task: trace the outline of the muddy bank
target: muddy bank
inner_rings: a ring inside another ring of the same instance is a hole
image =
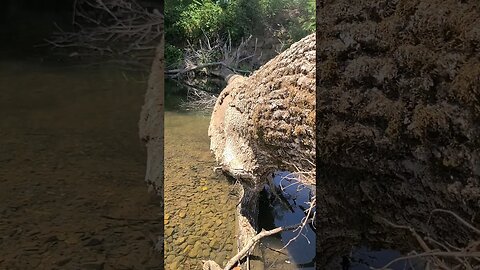
[[[0,155],[0,269],[158,269],[162,264],[162,260],[153,249],[163,224],[159,214],[162,210],[159,199],[148,194],[144,180],[145,166],[145,152],[138,137],[137,123],[146,84],[142,77],[118,72],[108,69],[70,69],[63,66],[52,66],[18,62],[0,62],[0,140],[3,146]]]
[[[423,233],[430,232],[435,238],[448,239],[455,243],[464,243],[472,237],[471,232],[455,223],[450,216],[441,215],[432,219],[431,224],[425,224],[433,208],[442,208],[454,211],[477,225],[480,221],[478,216],[480,192],[480,76],[479,33],[480,15],[478,3],[471,1],[445,1],[424,0],[420,1],[382,1],[373,3],[368,1],[319,3],[317,42],[318,87],[317,102],[317,163],[320,179],[318,192],[320,217],[319,227],[325,227],[321,242],[331,243],[331,249],[346,249],[335,242],[357,241],[363,238],[381,239],[385,228],[375,221],[374,214],[401,224],[410,224]],[[345,224],[345,230],[341,232],[331,224]],[[327,245],[320,244],[318,251],[328,250]]]

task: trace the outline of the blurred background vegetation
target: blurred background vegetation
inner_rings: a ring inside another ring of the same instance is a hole
[[[193,44],[202,39],[216,39],[229,40],[233,47],[237,46],[242,40],[252,36],[260,40],[270,40],[275,39],[285,45],[284,49],[294,42],[315,31],[315,0],[178,0],[165,2],[165,24],[166,42],[165,55],[167,68],[176,68],[183,62],[184,48],[189,44]]]

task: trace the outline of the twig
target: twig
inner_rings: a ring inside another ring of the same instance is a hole
[[[480,241],[470,243],[466,248],[462,249],[453,246],[447,243],[450,246],[456,249],[456,251],[450,251],[447,246],[432,238],[428,237],[425,239],[445,249],[445,251],[431,250],[429,246],[425,242],[412,227],[408,226],[395,224],[389,221],[381,217],[379,219],[388,225],[396,228],[409,230],[413,234],[417,241],[425,252],[418,254],[400,257],[393,260],[380,269],[386,269],[391,265],[396,262],[413,258],[424,257],[432,257],[433,260],[436,266],[442,269],[455,269],[459,267],[464,267],[464,269],[474,269],[466,258],[472,258],[475,260],[480,262],[480,252],[476,251],[476,243],[480,244]],[[440,209],[434,209],[430,215],[429,220],[430,222],[431,217],[434,212],[441,212],[451,214],[464,225],[476,232],[479,230],[459,216],[451,211]],[[448,267],[443,260],[439,259],[442,257],[447,258],[453,258],[461,264],[454,267]]]
[[[375,268],[371,267],[371,269],[386,269],[390,266],[396,262],[415,258],[428,257],[433,257],[437,256],[442,257],[460,257],[469,258],[480,257],[480,252],[465,253],[463,252],[456,252],[434,251],[430,251],[432,252],[427,252],[411,255],[409,255],[397,258],[391,261],[386,265],[381,268]],[[447,267],[443,269],[451,269]]]
[[[476,233],[480,235],[480,229],[475,228],[475,227],[466,221],[455,213],[451,211],[442,209],[434,209],[431,213],[430,217],[435,213],[439,212],[441,213],[445,213],[449,214],[453,216],[461,223]]]

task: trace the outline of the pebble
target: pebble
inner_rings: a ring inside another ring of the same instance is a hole
[[[174,269],[178,269],[179,263],[178,261],[174,261],[171,265],[171,267],[169,268]]]
[[[185,164],[185,169],[170,168],[170,172],[178,177],[178,181],[166,186],[165,194],[166,204],[165,211],[169,213],[164,216],[164,221],[168,226],[165,231],[165,243],[169,248],[165,249],[166,263],[166,269],[180,269],[198,265],[200,259],[211,259],[221,263],[231,254],[223,246],[224,241],[230,242],[235,240],[234,230],[234,223],[226,221],[232,219],[236,201],[228,201],[225,192],[230,186],[220,181],[210,182],[215,179],[212,173],[202,174],[203,171],[212,170],[202,165],[196,166],[199,176],[189,170],[192,163],[188,160],[178,160]],[[183,176],[184,171],[188,172]]]
[[[169,237],[173,234],[174,229],[172,228],[169,228],[165,229],[165,234],[168,238]]]
[[[202,252],[202,257],[205,258],[209,258],[210,256],[210,251],[208,249],[204,249]]]
[[[200,247],[198,246],[194,246],[190,252],[189,251],[188,255],[190,258],[194,258],[198,256],[198,254]]]
[[[183,252],[181,253],[186,254],[190,251],[193,246],[191,245],[187,245],[183,251]]]
[[[176,240],[175,244],[178,245],[180,245],[185,242],[186,238],[184,237],[180,237]]]
[[[65,258],[61,260],[56,262],[56,265],[59,266],[63,266],[70,262],[72,259],[73,258]]]
[[[101,244],[103,241],[103,239],[97,238],[92,238],[84,245],[87,246],[95,246]]]
[[[209,244],[209,247],[213,249],[219,249],[220,245],[219,247],[219,243],[218,240],[214,239],[212,239]]]
[[[63,241],[66,243],[70,245],[76,244],[80,242],[80,239],[77,238],[79,237],[71,236],[67,238]],[[93,239],[90,241],[95,240],[96,240],[100,241],[98,244],[99,244],[103,241],[98,240],[99,239]]]

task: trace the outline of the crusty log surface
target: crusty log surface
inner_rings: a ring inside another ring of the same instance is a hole
[[[232,76],[227,86],[220,95],[213,112],[209,132],[211,139],[211,148],[218,162],[226,172],[252,182],[265,181],[264,175],[277,169],[282,169],[295,171],[299,168],[306,171],[314,169],[315,138],[315,35],[312,34],[298,42],[263,66],[250,77]]]
[[[357,1],[320,1],[317,28],[318,93],[317,98],[317,142],[319,179],[317,197],[320,221],[320,238],[318,249],[325,253],[338,254],[337,247],[348,246],[342,239],[359,239],[364,236],[382,239],[386,237],[373,218],[374,214],[398,223],[411,225],[422,233],[433,232],[433,238],[465,243],[472,235],[449,216],[434,217],[427,225],[430,212],[437,207],[449,209],[478,225],[480,221],[480,101],[480,7],[476,1],[431,0]]]
[[[263,66],[249,77],[234,75],[229,78],[227,86],[220,94],[213,111],[209,128],[209,134],[211,141],[211,149],[223,171],[231,175],[241,182],[241,200],[237,208],[238,247],[240,251],[257,232],[258,205],[259,193],[273,172],[277,170],[302,171],[314,171],[315,141],[315,35],[312,34],[298,42]],[[251,259],[251,269],[263,269],[263,265],[259,262]],[[210,267],[207,262],[204,267]]]

